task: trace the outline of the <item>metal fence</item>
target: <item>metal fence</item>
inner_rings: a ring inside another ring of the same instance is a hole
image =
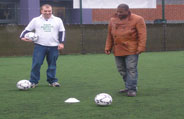
[[[65,25],[66,31],[66,36],[65,49],[60,53],[63,54],[78,54],[97,53],[104,53],[104,49],[107,33],[107,24],[97,24],[85,25],[81,25],[75,24],[77,25]],[[147,40],[147,46],[146,50],[147,52],[158,51],[177,51],[184,50],[184,38],[183,40],[184,34],[184,24],[178,23],[180,24],[147,24]],[[0,25],[0,56],[14,56],[27,55],[31,55],[33,50],[33,43],[29,43],[21,41],[19,38],[19,36],[22,31],[25,27],[26,26],[18,25],[15,26],[11,25]]]
[[[53,14],[61,18],[64,22],[66,29],[66,45],[65,49],[61,54],[92,53],[103,53],[106,38],[107,30],[107,25],[109,20],[112,15],[116,13],[116,9],[84,9],[81,11],[78,9],[67,8],[56,6],[53,9]],[[165,22],[163,22],[163,10],[162,5],[157,5],[157,9],[131,9],[131,12],[142,16],[147,24],[148,34],[147,51],[165,51],[180,50],[184,50],[184,41],[183,37],[184,33],[184,8],[183,10],[184,5],[180,4],[175,5],[165,5],[164,18]],[[19,40],[19,36],[21,32],[29,22],[32,18],[40,15],[40,9],[34,9],[30,8],[20,9],[16,6],[12,5],[4,7],[0,6],[0,56],[21,55],[31,55],[33,47],[33,44],[25,43]]]

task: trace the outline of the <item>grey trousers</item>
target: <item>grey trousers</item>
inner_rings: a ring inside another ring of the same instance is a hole
[[[115,56],[115,60],[118,71],[122,77],[122,78],[125,83],[125,88],[129,90],[136,91],[137,91],[137,87],[138,73],[137,69],[138,59],[139,55],[130,55],[126,56]]]

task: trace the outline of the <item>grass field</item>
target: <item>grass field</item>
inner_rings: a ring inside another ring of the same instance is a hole
[[[184,54],[183,50],[178,52],[162,52],[144,53],[140,55],[138,68],[139,70],[138,92],[137,97],[128,97],[124,94],[118,94],[119,89],[124,88],[121,78],[116,69],[113,55],[108,56],[103,54],[75,55],[65,55],[59,57],[57,67],[57,76],[62,86],[58,88],[49,87],[46,81],[46,73],[47,65],[45,61],[41,70],[41,79],[38,87],[27,91],[19,91],[16,87],[16,82],[22,79],[29,79],[31,64],[32,60],[31,57],[4,57],[0,58],[0,119],[183,119],[184,117]],[[94,97],[101,92],[109,93],[113,99],[112,105],[105,107],[99,107],[94,102]],[[74,97],[80,100],[80,103],[72,104],[67,104],[63,102],[69,97]]]

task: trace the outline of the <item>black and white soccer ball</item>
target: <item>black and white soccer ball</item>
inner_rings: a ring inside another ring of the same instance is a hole
[[[96,101],[94,102],[98,105],[103,106],[111,105],[112,101],[112,98],[109,94],[105,93],[99,93],[101,94],[97,94],[94,100]]]
[[[31,88],[31,82],[28,80],[22,80],[18,81],[16,85],[18,89],[23,90],[29,90],[27,89]]]
[[[27,39],[28,39],[34,42],[38,40],[39,36],[38,38],[38,35],[33,32],[29,32],[27,33],[26,33],[24,37]]]

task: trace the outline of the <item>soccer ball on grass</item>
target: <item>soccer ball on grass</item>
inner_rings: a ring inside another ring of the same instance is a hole
[[[16,85],[19,90],[29,90],[27,89],[31,88],[31,82],[27,80],[21,80],[19,81],[18,81]]]
[[[111,105],[112,101],[112,98],[109,94],[105,93],[99,93],[101,94],[97,94],[94,100],[96,101],[94,102],[98,105],[103,106]]]

